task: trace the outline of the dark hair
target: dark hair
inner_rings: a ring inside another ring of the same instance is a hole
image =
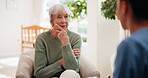
[[[129,3],[132,9],[133,14],[133,18],[138,21],[144,20],[148,20],[148,0],[124,0],[127,1]]]

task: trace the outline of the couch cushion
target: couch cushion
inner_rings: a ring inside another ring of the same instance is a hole
[[[26,53],[25,53],[21,55],[19,59],[19,63],[17,68],[16,77],[17,78],[31,78],[33,73],[34,64],[33,63],[32,57]]]

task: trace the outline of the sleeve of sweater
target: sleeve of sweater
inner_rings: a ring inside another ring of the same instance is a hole
[[[72,49],[76,49],[76,48],[80,50],[81,50],[81,46],[82,42],[81,41],[81,37],[78,35],[72,38],[74,39],[71,41],[75,41],[72,43],[73,46],[70,45],[72,44],[65,45],[67,46],[63,46],[62,48],[63,52],[62,50],[63,54],[63,59],[64,57],[63,66],[65,69],[71,69],[77,71],[75,72],[79,72],[79,66],[80,68],[79,62],[79,58],[76,58],[74,54]]]
[[[38,37],[37,37],[35,45],[35,71],[34,75],[38,78],[49,78],[56,74],[57,73],[63,71],[63,70],[58,62],[59,61],[57,61],[52,64],[48,65],[48,62],[45,48],[45,44],[40,36]]]

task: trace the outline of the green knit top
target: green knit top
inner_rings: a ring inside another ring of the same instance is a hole
[[[68,30],[68,34],[70,42],[71,43],[67,45],[62,47],[61,41],[58,39],[53,37],[49,31],[47,31],[39,35],[38,36],[35,43],[35,65],[34,76],[37,78],[48,78],[56,76],[59,76],[64,70],[69,69],[76,70],[74,71],[79,72],[79,66],[80,68],[79,62],[79,58],[76,58],[74,54],[72,49],[76,49],[76,48],[80,50],[81,52],[81,44],[82,44],[80,35],[77,34],[73,32]],[[61,66],[58,62],[62,57],[63,59],[63,67],[61,67]]]

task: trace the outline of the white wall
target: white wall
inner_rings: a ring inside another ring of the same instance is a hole
[[[111,72],[112,74],[111,69],[111,57],[114,52],[116,52],[116,49],[118,45],[119,38],[119,34],[118,23],[115,21],[107,20],[109,21],[101,19],[101,16],[100,18],[101,20],[99,26],[98,30],[99,28],[98,35],[98,67],[100,72],[101,70],[101,73],[103,77],[103,78],[107,76],[112,75]]]
[[[30,25],[34,24],[34,16],[33,12],[34,14],[33,7],[34,5],[33,4],[34,0],[16,0],[17,2],[17,7],[14,9],[12,9],[6,8],[6,0],[0,0],[0,56],[12,54],[17,54],[15,53],[20,54],[21,52],[21,25],[27,26]]]
[[[90,57],[88,57],[95,65],[96,66],[97,66],[99,73],[100,71],[101,77],[102,78],[107,78],[107,76],[111,75],[111,65],[110,60],[111,56],[115,51],[116,53],[116,49],[119,41],[119,25],[117,21],[110,20],[106,20],[103,16],[102,17],[100,11],[101,3],[100,5],[101,0],[87,0],[88,2],[87,10],[88,12],[88,45],[87,52],[86,54]]]
[[[91,61],[93,62],[96,67],[97,67],[97,65],[98,59],[97,61],[98,53],[98,47],[97,49],[98,43],[97,44],[98,40],[98,8],[97,10],[98,5],[98,1],[97,0],[91,1],[93,0],[88,0],[87,3],[88,3],[87,6],[87,13],[88,27],[88,43],[87,48],[88,46],[87,51],[87,55],[89,56],[87,56],[90,60]]]
[[[111,57],[114,52],[116,52],[117,47],[119,43],[119,22],[116,20],[108,20],[104,18],[101,14],[100,7],[101,9],[101,0],[99,0],[98,4],[99,2],[98,13],[99,11],[98,16],[99,19],[97,20],[99,21],[98,24],[99,22],[98,29],[98,53],[99,51],[98,56],[98,67],[101,72],[102,78],[104,78],[110,75],[112,75],[111,66]]]

